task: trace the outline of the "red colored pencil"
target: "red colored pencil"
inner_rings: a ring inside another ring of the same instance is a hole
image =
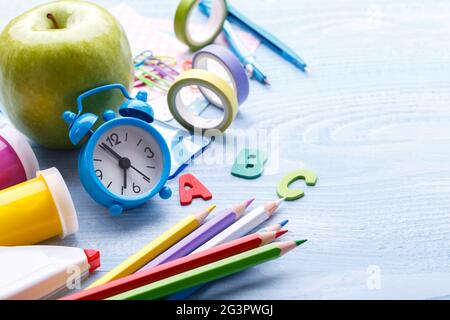
[[[140,287],[195,268],[247,251],[269,243],[287,232],[286,229],[281,231],[277,231],[258,233],[252,234],[194,254],[183,257],[161,265],[112,281],[111,282],[64,297],[58,300],[100,300]]]

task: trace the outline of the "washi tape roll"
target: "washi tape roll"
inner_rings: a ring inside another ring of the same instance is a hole
[[[213,129],[223,132],[230,126],[237,114],[238,102],[236,93],[226,80],[212,72],[200,69],[192,69],[186,71],[179,76],[170,88],[167,96],[169,109],[174,117],[181,125],[189,130],[200,129],[203,131]],[[209,91],[208,96],[216,95],[215,101],[219,100],[223,110],[222,116],[214,119],[210,119],[191,112],[189,104],[183,98],[183,89],[188,90],[192,89],[193,85],[202,88],[202,92]]]
[[[181,1],[176,11],[174,22],[174,30],[177,38],[189,46],[191,50],[195,51],[213,42],[221,31],[224,22],[228,13],[226,0],[211,0],[211,13],[207,24],[200,29],[192,20],[194,14],[193,14],[201,0],[181,0]]]
[[[193,58],[192,63],[193,69],[201,69],[213,72],[225,80],[235,91],[237,95],[238,103],[240,105],[246,100],[249,94],[249,81],[245,70],[242,66],[240,62],[232,52],[222,46],[216,45],[209,45],[196,53]],[[219,107],[223,107],[214,95],[210,95],[208,90],[203,90],[201,86],[200,89],[210,102]]]

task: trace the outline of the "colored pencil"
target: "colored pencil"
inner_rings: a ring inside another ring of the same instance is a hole
[[[201,251],[232,240],[240,237],[250,232],[273,215],[279,207],[281,203],[285,199],[279,199],[260,206],[256,208],[247,214],[235,223],[201,246],[192,253],[196,253]]]
[[[177,259],[168,263],[127,276],[96,287],[61,298],[60,300],[96,300],[105,299],[114,295],[125,292],[180,273],[241,253],[267,244],[287,232],[287,230],[274,232],[257,233],[232,241],[196,254]]]
[[[255,199],[250,199],[223,212],[209,221],[206,222],[201,226],[154,259],[148,263],[142,268],[139,271],[145,270],[187,255],[189,254],[222,231],[238,220],[253,201]]]
[[[278,231],[282,229],[282,228],[290,221],[286,219],[277,224],[271,225],[267,227],[261,229],[257,232],[263,232]]]
[[[89,286],[88,288],[92,288],[126,276],[133,273],[165,250],[200,226],[204,220],[215,207],[215,204],[208,209],[197,214],[192,214],[180,221],[165,232],[149,243],[136,253],[127,259],[112,270]]]
[[[199,290],[204,286],[207,284],[201,284],[203,285],[196,286],[176,293],[166,298],[168,300],[184,300]],[[288,222],[288,220],[285,220],[277,224],[271,225],[265,228],[259,230],[258,233],[270,231],[280,231],[284,225],[285,226]],[[209,249],[211,248],[205,248],[205,250]]]
[[[176,275],[111,297],[109,300],[149,300],[161,298],[174,293],[197,285],[215,280],[238,272],[273,259],[278,258],[306,241],[307,240],[300,240],[298,241],[289,241],[270,244],[235,255]]]

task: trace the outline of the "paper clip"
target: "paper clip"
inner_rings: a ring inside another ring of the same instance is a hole
[[[164,79],[156,73],[155,72],[151,72],[142,67],[137,67],[136,70],[135,74],[135,78],[143,83],[143,84],[135,84],[135,87],[141,86],[144,84],[147,85],[152,88],[157,88],[165,92],[167,92],[170,87],[170,82]]]
[[[191,69],[192,69],[192,60],[189,59],[184,61],[182,66],[184,71]]]
[[[177,64],[177,60],[175,58],[166,56],[155,56],[153,52],[149,50],[144,51],[134,58],[135,67],[139,67],[145,65],[151,66],[157,70],[159,70],[163,75],[174,76],[178,76],[179,72],[173,68]]]
[[[141,52],[141,53],[134,57],[133,62],[134,60],[134,66],[137,67],[144,65],[146,60],[149,59],[151,59],[153,56],[153,52],[149,50],[148,50]]]
[[[179,72],[172,67],[177,64],[177,60],[175,58],[166,56],[155,56],[154,59],[146,61],[146,64],[152,65],[158,67],[162,66],[164,71],[167,72],[168,76],[172,77],[173,79],[180,74],[179,73]]]
[[[151,88],[162,90],[163,92],[167,92],[172,82],[179,74],[173,67],[178,62],[174,58],[162,56],[155,56],[151,50],[145,50],[134,58],[135,74],[135,87],[139,87],[147,85]]]

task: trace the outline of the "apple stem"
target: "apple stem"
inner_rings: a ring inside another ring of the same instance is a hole
[[[48,13],[47,16],[48,19],[52,21],[55,29],[60,29],[60,28],[54,16],[52,15],[54,14]]]

